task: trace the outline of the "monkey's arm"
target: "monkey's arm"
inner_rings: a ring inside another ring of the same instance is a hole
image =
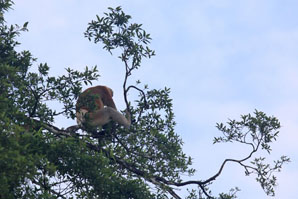
[[[104,105],[107,105],[105,106],[110,107],[116,110],[117,110],[116,106],[112,98],[112,97],[107,96],[107,97],[102,99],[104,103]]]
[[[105,88],[101,90],[101,97],[102,101],[105,106],[113,108],[117,110],[116,106],[112,97],[112,93],[107,89],[109,88]]]

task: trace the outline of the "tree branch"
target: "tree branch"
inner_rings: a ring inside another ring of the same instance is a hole
[[[198,185],[203,192],[208,198],[212,198],[206,191],[204,186],[213,181],[221,174],[227,162],[235,162],[246,168],[255,169],[242,163],[250,158],[251,158],[254,153],[258,150],[260,143],[258,143],[257,147],[253,150],[251,152],[248,156],[244,158],[239,160],[231,159],[225,159],[220,168],[218,172],[214,175],[206,180],[202,181],[196,180],[181,182],[176,182],[170,181],[162,177],[158,176],[154,176],[147,173],[139,169],[133,164],[127,162],[116,156],[110,157],[110,153],[106,150],[100,147],[90,143],[86,143],[89,149],[99,152],[104,152],[105,156],[114,161],[120,165],[124,168],[138,176],[143,178],[152,183],[160,187],[165,188],[166,185],[166,189],[175,199],[181,199],[173,190],[170,186],[182,187],[183,186],[194,184]],[[52,125],[43,123],[42,126],[43,127],[54,134],[66,136],[71,136],[75,135],[75,131],[81,128],[75,125],[76,126],[69,126],[66,130],[62,130]],[[123,143],[119,143],[125,148],[128,152],[130,150],[126,147],[125,147]],[[116,137],[115,137],[118,141],[120,140]],[[36,120],[35,120],[37,122],[41,122]]]

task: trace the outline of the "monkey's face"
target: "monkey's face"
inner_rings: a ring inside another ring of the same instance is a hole
[[[76,111],[76,116],[78,125],[82,126],[81,125],[85,122],[85,116],[88,111],[89,110],[84,109],[80,109],[77,113]]]

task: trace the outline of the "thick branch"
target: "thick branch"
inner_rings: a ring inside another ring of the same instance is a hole
[[[31,119],[37,124],[38,124],[39,129],[40,128],[44,128],[49,131],[57,135],[72,136],[72,135],[71,131],[61,130],[57,127],[50,124],[43,123],[40,121],[35,119]],[[68,128],[66,129],[68,129],[72,127],[74,126],[72,126]],[[77,130],[79,129],[74,129]]]
[[[147,177],[148,175],[143,171],[136,168],[131,164],[130,164],[115,156],[111,157],[113,158],[109,158],[113,161],[115,161],[120,165],[127,169],[131,172],[135,174],[140,177],[142,177],[152,183],[160,187],[161,187],[165,186],[160,183],[166,181],[167,182],[166,180],[160,177]],[[89,142],[87,146],[93,150],[100,152],[99,151],[105,152],[103,153],[106,154],[107,157],[109,157],[109,152],[90,143]],[[169,193],[175,198],[177,199],[181,199],[173,190],[173,189],[167,186],[166,188]],[[166,183],[165,183],[167,185],[171,185]]]

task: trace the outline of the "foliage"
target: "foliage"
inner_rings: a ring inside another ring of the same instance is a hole
[[[76,126],[65,128],[59,128],[54,125],[58,116],[75,119],[75,102],[82,89],[82,84],[89,85],[99,77],[96,66],[91,68],[86,67],[85,72],[79,72],[67,67],[65,75],[54,77],[49,75],[49,66],[45,63],[37,64],[38,72],[33,72],[29,69],[36,61],[29,51],[16,52],[15,47],[19,45],[15,38],[23,31],[27,31],[28,22],[21,26],[15,25],[7,26],[3,16],[13,3],[9,0],[0,2],[0,133],[0,198],[145,198],[181,198],[176,192],[175,188],[194,184],[198,186],[198,190],[191,190],[188,198],[212,198],[209,186],[222,172],[226,162],[234,162],[243,167],[247,175],[256,174],[257,180],[268,195],[273,195],[276,179],[271,173],[280,170],[283,164],[289,160],[285,155],[272,166],[264,162],[264,157],[252,159],[253,155],[260,150],[271,152],[270,143],[276,139],[280,125],[276,118],[267,116],[263,112],[255,111],[255,116],[249,115],[242,116],[242,122],[231,120],[228,125],[218,124],[217,128],[223,132],[223,136],[215,138],[214,142],[238,142],[250,146],[253,150],[242,160],[226,159],[216,174],[205,180],[197,180],[183,181],[182,177],[185,173],[190,176],[196,171],[190,167],[193,160],[182,151],[182,141],[175,131],[175,124],[169,88],[149,90],[147,86],[142,89],[138,87],[140,82],[135,85],[129,85],[129,78],[133,72],[141,67],[142,58],[151,58],[155,52],[148,47],[151,39],[150,35],[145,32],[140,24],[129,23],[131,17],[123,12],[121,7],[109,8],[109,12],[89,23],[85,36],[91,41],[103,43],[103,48],[110,52],[120,52],[119,58],[124,64],[126,70],[123,85],[123,94],[125,102],[133,120],[131,128],[127,129],[112,123],[97,129],[87,129]],[[239,188],[234,188],[228,193],[220,193],[218,198],[235,198]],[[133,89],[139,91],[139,96],[131,102],[127,96]],[[63,105],[59,111],[54,109],[49,104],[54,102]]]
[[[275,172],[279,172],[283,164],[290,161],[289,157],[283,156],[279,160],[275,161],[272,168],[270,164],[264,163],[266,157],[260,157],[256,158],[248,163],[246,163],[260,148],[270,154],[271,150],[270,143],[276,140],[279,133],[280,123],[277,118],[268,116],[264,113],[256,110],[254,111],[255,117],[250,114],[241,116],[241,121],[230,120],[228,123],[228,127],[221,123],[216,125],[218,129],[223,132],[223,136],[214,139],[214,143],[227,142],[236,142],[247,145],[251,146],[251,153],[247,157],[240,160],[231,160],[227,159],[224,164],[229,161],[237,162],[239,164],[245,169],[245,175],[258,174],[256,179],[264,190],[267,193],[265,194],[274,196],[274,186],[276,186],[276,177],[272,174]]]
[[[131,63],[132,69],[137,69],[141,63],[142,57],[150,57],[155,55],[154,51],[153,51],[147,46],[144,47],[142,44],[147,45],[151,41],[150,35],[145,32],[141,27],[143,25],[134,23],[133,24],[129,24],[130,15],[126,15],[122,10],[121,7],[114,8],[109,8],[110,13],[104,13],[105,17],[100,18],[97,14],[97,20],[90,22],[85,35],[90,41],[93,37],[95,43],[101,42],[104,44],[103,48],[107,50],[111,53],[111,51],[117,48],[123,49],[123,52],[120,57],[123,61],[127,61],[131,58],[132,64]]]
[[[23,27],[6,25],[4,20],[1,20],[0,73],[1,92],[0,101],[1,114],[0,127],[0,166],[0,185],[1,189],[0,198],[63,198],[64,196],[80,198],[117,198],[121,195],[134,198],[151,198],[151,194],[146,190],[148,189],[142,180],[126,178],[117,173],[107,158],[100,153],[95,153],[85,145],[89,139],[74,137],[62,137],[57,132],[57,128],[50,125],[54,120],[56,116],[62,115],[74,118],[74,103],[81,90],[82,83],[88,84],[99,77],[96,67],[88,68],[83,72],[74,71],[70,68],[66,69],[67,74],[59,77],[53,77],[49,75],[49,68],[47,64],[39,64],[37,74],[28,70],[36,60],[28,51],[16,52],[15,48],[19,43],[15,39],[21,31],[27,31],[27,22]],[[62,110],[58,111],[49,107],[48,103],[54,100],[64,105]],[[1,5],[1,17],[13,2],[7,1]],[[44,129],[50,126],[50,130]],[[47,124],[44,128],[43,124]]]

